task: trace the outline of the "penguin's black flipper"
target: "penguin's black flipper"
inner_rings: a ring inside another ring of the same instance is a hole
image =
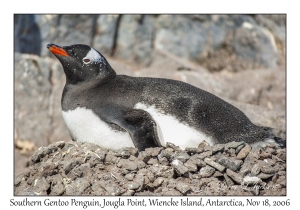
[[[140,151],[147,149],[145,148],[153,147],[157,147],[161,146],[160,142],[159,141],[158,132],[156,123],[149,113],[143,110],[139,109],[131,109],[123,112],[122,119],[114,119],[113,122],[114,123],[125,129],[130,135],[135,146]]]

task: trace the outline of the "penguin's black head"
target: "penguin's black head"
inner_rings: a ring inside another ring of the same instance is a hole
[[[112,69],[107,61],[101,53],[91,47],[87,45],[79,44],[68,46],[61,47],[57,45],[53,44],[48,44],[47,47],[57,58],[61,63],[63,67],[65,74],[66,74],[67,82],[71,83],[75,83],[94,80],[104,80],[109,77],[116,74],[113,69]]]

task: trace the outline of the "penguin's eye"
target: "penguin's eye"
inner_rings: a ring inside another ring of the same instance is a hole
[[[83,62],[86,64],[90,63],[90,59],[86,58],[85,59],[84,57]]]

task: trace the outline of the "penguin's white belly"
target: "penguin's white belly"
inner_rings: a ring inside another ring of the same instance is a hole
[[[77,109],[62,112],[62,115],[72,137],[77,141],[82,142],[86,142],[96,144],[104,148],[115,150],[126,147],[134,147],[132,140],[128,132],[116,131],[111,128],[96,115],[92,110],[84,108],[78,107]]]
[[[211,138],[203,133],[202,133],[191,127],[182,123],[173,116],[164,114],[160,112],[153,106],[149,106],[142,103],[137,103],[134,108],[137,109],[141,109],[148,112],[156,122],[158,129],[159,139],[161,144],[165,147],[166,142],[170,142],[178,146],[182,149],[184,149],[187,147],[197,147],[202,140],[204,140],[211,145],[214,144]]]

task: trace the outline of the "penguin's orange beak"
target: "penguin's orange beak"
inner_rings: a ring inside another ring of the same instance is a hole
[[[63,56],[69,56],[69,55],[64,49],[57,45],[53,44],[48,44],[47,47],[53,54]]]

